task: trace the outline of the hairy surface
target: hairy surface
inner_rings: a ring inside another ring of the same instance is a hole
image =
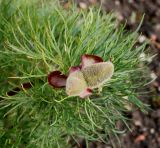
[[[72,73],[71,73],[68,78],[67,80],[66,87],[66,91],[69,96],[77,96],[81,93],[87,88],[87,84],[83,76],[83,73],[80,71],[76,71]]]
[[[114,67],[112,63],[110,62],[103,62],[95,64],[85,67],[83,70],[82,68],[82,71],[83,75],[88,85],[88,87],[92,88],[96,88],[102,85],[108,80],[110,79],[113,74],[114,70]]]

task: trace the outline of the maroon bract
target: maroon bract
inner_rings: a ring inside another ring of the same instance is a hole
[[[32,87],[33,84],[30,82],[26,82],[28,83],[22,83],[21,86],[14,88],[8,92],[7,93],[8,96],[14,96],[15,95],[20,91],[24,89],[26,90]]]
[[[83,68],[92,64],[99,63],[99,62],[103,62],[103,59],[99,57],[98,56],[85,54],[86,55],[82,55],[81,57],[82,67]]]
[[[79,66],[72,66],[71,68],[70,66],[69,73],[70,74],[76,71],[80,71],[81,69],[81,67]]]
[[[51,72],[48,76],[48,81],[50,85],[56,88],[61,88],[66,86],[66,82],[67,76],[62,74],[60,71],[55,71]]]
[[[91,93],[93,92],[92,89],[88,88],[86,89],[81,93],[78,95],[82,98],[85,98],[93,94]]]

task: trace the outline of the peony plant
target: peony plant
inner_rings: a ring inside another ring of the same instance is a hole
[[[21,147],[36,148],[72,147],[70,143],[70,139],[77,141],[77,138],[82,137],[88,141],[100,141],[107,142],[109,138],[115,136],[122,131],[115,125],[119,121],[123,121],[127,126],[125,114],[129,109],[125,106],[132,104],[144,111],[145,106],[138,98],[139,94],[137,90],[145,84],[145,78],[144,71],[139,56],[145,48],[145,44],[138,46],[136,44],[138,37],[137,31],[133,32],[127,32],[122,24],[120,26],[113,13],[106,14],[105,12],[99,9],[93,8],[86,10],[78,10],[73,4],[67,11],[57,2],[49,0],[45,1],[37,0],[0,0],[0,69],[1,73],[0,80],[1,85],[0,90],[0,147]]]
[[[95,88],[100,88],[106,81],[110,79],[113,74],[114,70],[114,66],[113,65],[110,61],[108,62],[103,62],[103,61],[100,57],[93,55],[83,55],[81,58],[81,62],[80,66],[74,66],[70,67],[69,74],[68,78],[59,71],[54,71],[49,74],[48,77],[49,84],[53,86],[54,87],[62,87],[66,86],[66,93],[70,96],[78,96],[82,98],[89,96],[92,94],[92,89]]]

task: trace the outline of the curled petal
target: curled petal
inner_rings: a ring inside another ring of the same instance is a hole
[[[71,68],[70,66],[69,73],[70,74],[74,72],[82,70],[81,69],[81,67],[79,66],[72,66]]]
[[[51,72],[48,76],[48,81],[50,85],[56,88],[61,88],[66,86],[66,82],[67,76],[62,74],[60,71],[55,71]]]
[[[97,63],[103,62],[103,59],[100,57],[94,55],[90,55],[86,54],[81,57],[81,63],[82,61],[81,65],[82,63],[82,68],[83,68],[90,65]]]

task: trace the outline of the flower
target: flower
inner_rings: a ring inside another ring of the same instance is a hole
[[[92,95],[92,91],[94,88],[98,88],[100,87],[107,81],[112,77],[114,70],[114,66],[112,62],[110,61],[104,62],[102,58],[98,57],[99,56],[84,54],[86,55],[82,55],[81,59],[81,63],[80,66],[74,66],[69,69],[69,73],[68,78],[65,74],[64,76],[60,71],[55,71],[51,72],[48,76],[48,80],[49,84],[55,88],[67,87],[66,88],[66,93],[70,96],[78,96],[82,98]]]

